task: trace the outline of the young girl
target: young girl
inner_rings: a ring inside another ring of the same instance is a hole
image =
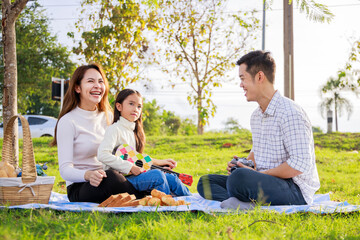
[[[161,191],[167,194],[173,194],[179,196],[185,196],[191,194],[187,187],[182,184],[178,177],[172,174],[165,173],[157,169],[151,170],[146,172],[142,172],[142,169],[132,163],[112,154],[115,147],[124,144],[128,144],[142,154],[145,146],[145,136],[142,123],[142,97],[139,92],[131,89],[123,89],[117,96],[115,104],[113,124],[106,129],[104,138],[98,150],[98,159],[105,165],[105,169],[113,169],[125,174],[132,174],[126,178],[138,191],[148,191],[154,189]],[[169,159],[162,160],[152,159],[154,165],[162,166],[167,165],[172,169],[177,165],[176,161]]]

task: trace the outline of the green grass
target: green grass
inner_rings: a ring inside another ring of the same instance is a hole
[[[59,212],[45,209],[35,210],[18,210],[0,209],[0,239],[149,239],[298,239],[360,239],[360,213],[321,215],[306,213],[300,213],[289,215],[262,211],[257,208],[251,212],[228,215],[218,214],[211,215],[200,212],[145,213],[119,214],[79,212]],[[146,151],[149,155],[159,159],[170,158],[177,160],[178,164],[177,171],[193,175],[194,183],[190,190],[196,193],[196,185],[200,176],[210,173],[225,174],[226,163],[231,159],[233,155],[246,156],[248,151],[251,147],[251,136],[247,133],[236,135],[213,133],[202,136],[148,137]],[[360,205],[360,154],[355,151],[360,151],[359,134],[345,134],[335,133],[330,135],[320,134],[315,134],[317,165],[321,183],[321,187],[318,193],[324,193],[331,192],[331,199],[335,201],[347,201],[352,204]],[[48,162],[49,169],[45,172],[49,175],[57,176],[53,191],[65,193],[64,182],[59,175],[57,161],[57,147],[49,147],[50,138],[33,139],[36,162],[41,163]],[[228,148],[223,147],[225,143],[232,146]]]

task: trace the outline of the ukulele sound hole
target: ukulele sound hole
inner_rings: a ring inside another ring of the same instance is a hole
[[[135,163],[135,165],[141,168],[143,167],[143,162],[141,160],[137,160]]]

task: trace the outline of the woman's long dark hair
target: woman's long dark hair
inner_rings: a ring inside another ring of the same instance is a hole
[[[135,127],[134,131],[136,143],[136,149],[139,153],[143,153],[145,146],[146,141],[145,134],[143,129],[142,116],[142,112],[141,112],[139,117],[135,122]],[[114,118],[113,123],[114,123],[120,119],[121,113],[116,107],[116,103],[124,104],[123,103],[123,101],[129,96],[135,93],[138,97],[142,98],[141,94],[137,91],[132,89],[123,89],[123,90],[119,92],[116,98],[115,104],[114,107]]]

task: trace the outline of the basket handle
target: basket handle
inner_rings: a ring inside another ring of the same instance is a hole
[[[28,183],[35,182],[37,175],[36,171],[34,154],[33,150],[33,146],[28,122],[25,117],[18,114],[11,117],[6,127],[4,135],[3,144],[2,155],[3,161],[7,162],[13,165],[15,165],[16,162],[14,158],[14,150],[12,134],[13,133],[14,123],[17,118],[21,120],[23,132],[23,151],[22,174],[22,183]]]

